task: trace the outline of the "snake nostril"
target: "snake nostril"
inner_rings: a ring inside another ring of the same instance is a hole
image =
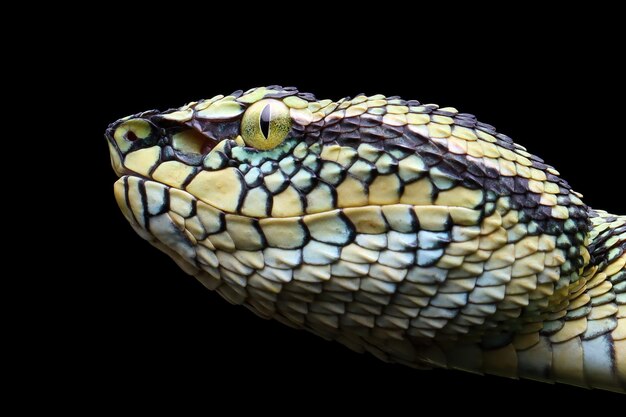
[[[133,142],[139,139],[135,132],[131,131],[128,131],[126,134],[125,138],[129,141]]]

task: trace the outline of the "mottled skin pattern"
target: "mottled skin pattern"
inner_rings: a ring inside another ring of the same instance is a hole
[[[119,207],[138,234],[172,257],[187,272],[232,303],[244,305],[257,314],[335,340],[358,352],[368,351],[383,360],[420,368],[443,367],[606,389],[623,393],[626,385],[626,217],[589,209],[553,168],[474,116],[449,108],[391,97],[362,95],[333,102],[289,88],[271,86],[215,97],[163,112],[151,111],[121,119],[107,129],[113,167],[120,178],[114,186]],[[267,98],[275,100],[264,133],[286,126],[285,137],[276,134],[258,146],[276,146],[267,150],[254,149],[241,126],[247,116],[251,131],[262,125],[250,106]]]

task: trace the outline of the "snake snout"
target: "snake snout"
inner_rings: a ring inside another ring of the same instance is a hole
[[[147,172],[161,153],[161,143],[164,136],[163,130],[156,126],[149,118],[143,117],[145,113],[139,115],[126,117],[110,125],[105,132],[105,136],[109,146],[112,165],[117,175],[121,176],[127,174],[134,172],[145,176]],[[149,160],[153,162],[148,165]]]

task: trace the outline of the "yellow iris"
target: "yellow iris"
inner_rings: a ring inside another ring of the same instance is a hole
[[[260,150],[269,150],[274,148],[282,143],[289,133],[291,126],[291,118],[289,112],[289,108],[281,101],[270,99],[258,101],[247,109],[242,119],[241,126],[241,134],[247,146]]]

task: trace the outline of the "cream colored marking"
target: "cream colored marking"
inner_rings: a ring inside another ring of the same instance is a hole
[[[279,294],[282,289],[282,284],[275,282],[269,280],[265,278],[258,274],[252,274],[248,281],[248,285],[249,285],[255,288],[275,294]]]
[[[271,174],[264,177],[264,184],[271,193],[275,193],[278,189],[282,188],[285,183],[287,179],[281,170],[277,170]]]
[[[388,113],[393,114],[405,114],[409,112],[409,108],[407,106],[401,105],[388,105],[386,108]]]
[[[499,147],[499,151],[502,157],[507,160],[511,161],[515,161],[517,156],[516,155],[513,151],[510,150],[505,148]]]
[[[367,102],[369,108],[378,107],[382,107],[387,105],[387,101],[384,99],[385,97],[381,95],[371,96],[370,98]]]
[[[544,193],[545,190],[543,181],[533,180],[529,180],[528,184],[529,190],[535,193],[540,194]]]
[[[298,266],[302,263],[302,252],[300,249],[290,250],[275,248],[271,248],[267,247],[263,251],[265,262],[269,266],[281,269],[292,269]]]
[[[552,182],[545,182],[544,185],[545,193],[552,194],[559,194],[560,190],[558,185],[556,183]]]
[[[379,252],[377,251],[366,249],[360,246],[355,243],[351,243],[341,249],[341,259],[351,262],[358,263],[372,263],[377,261],[379,256]]]
[[[507,243],[507,234],[505,228],[499,227],[492,233],[488,235],[481,239],[479,247],[484,250],[496,250],[500,248]]]
[[[198,201],[196,206],[196,210],[197,216],[201,221],[204,227],[209,234],[215,233],[220,230],[223,226],[220,214],[222,213],[213,207],[206,204],[202,202]]]
[[[170,209],[185,218],[190,217],[193,207],[192,200],[196,200],[190,194],[184,191],[174,188],[169,190],[170,198]]]
[[[172,144],[173,148],[183,152],[192,153],[201,153],[203,147],[210,139],[205,136],[201,133],[194,129],[187,129],[172,136]]]
[[[232,254],[243,264],[251,268],[256,269],[263,269],[265,265],[263,254],[261,251],[250,251],[238,250]]]
[[[381,154],[380,150],[376,148],[371,145],[365,143],[360,145],[357,149],[357,151],[360,157],[368,161],[373,163]]]
[[[208,238],[211,243],[217,250],[221,250],[231,252],[236,249],[235,245],[232,239],[228,233],[225,231],[220,233],[211,235]]]
[[[475,132],[477,134],[478,138],[482,139],[482,140],[487,142],[494,143],[497,141],[495,137],[487,133],[477,129]]]
[[[305,230],[296,218],[286,218],[282,219],[278,218],[270,218],[266,219],[261,219],[259,223],[270,247],[275,247],[285,249],[292,249],[302,247],[305,239]]]
[[[334,211],[308,215],[303,218],[305,224],[308,228],[309,232],[313,238],[322,242],[338,244],[344,244],[347,242],[350,232],[349,227],[344,220],[339,217],[340,212],[337,210]]]
[[[561,206],[560,205],[553,207],[551,210],[551,216],[557,219],[560,219],[565,220],[569,218],[569,213],[567,207]]]
[[[515,244],[515,257],[519,259],[534,253],[539,250],[539,236],[530,236],[525,238],[524,238]]]
[[[451,134],[451,129],[449,125],[445,125],[431,122],[427,126],[430,137],[435,138],[448,138]]]
[[[415,226],[413,223],[413,207],[410,205],[403,205],[398,204],[394,205],[386,205],[382,207],[382,212],[387,222],[391,228],[396,231],[405,233],[413,231]]]
[[[485,156],[489,158],[501,158],[501,154],[500,149],[503,149],[492,143],[490,143],[480,142],[480,145],[483,151],[484,155]]]
[[[216,255],[218,259],[220,267],[222,267],[238,274],[245,276],[250,275],[254,270],[244,265],[231,254],[227,252],[217,251]]]
[[[378,263],[390,267],[403,270],[411,266],[415,263],[415,255],[412,251],[410,252],[400,252],[393,250],[386,250],[381,252],[380,257],[379,255]]]
[[[621,340],[625,340],[626,338],[626,318],[622,317],[620,317],[617,321],[617,325],[615,329],[612,331],[611,335],[614,341]],[[625,306],[620,306],[620,308],[625,308]],[[619,313],[615,315],[619,317]]]
[[[213,250],[209,250],[203,245],[196,245],[196,251],[197,257],[199,261],[211,267],[216,268],[219,266],[219,262]]]
[[[363,184],[352,176],[348,175],[336,189],[337,195],[337,207],[349,207],[362,206],[368,204],[368,196],[365,188]]]
[[[151,169],[152,171],[153,166],[157,164],[160,158],[161,149],[158,145],[153,147],[137,150],[126,155],[124,159],[124,166],[129,169],[137,173],[145,176],[149,176]]]
[[[399,193],[401,186],[398,176],[394,174],[387,175],[381,175],[377,176],[370,186],[369,189],[369,204],[384,205],[394,204],[399,202]]]
[[[225,97],[223,96],[225,95],[216,95],[210,99],[204,100],[194,106],[189,105],[194,108],[194,110],[198,111],[203,110],[210,106],[213,103]]]
[[[490,216],[484,218],[480,226],[480,234],[484,236],[488,235],[499,229],[502,225],[502,218],[500,214],[496,211]]]
[[[407,124],[407,120],[406,115],[402,114],[385,114],[383,117],[383,123],[392,126],[403,126]]]
[[[441,268],[446,269],[450,269],[457,268],[461,266],[464,260],[464,256],[455,256],[445,253],[439,260],[436,265]]]
[[[307,196],[306,213],[314,213],[328,211],[334,209],[332,193],[331,189],[327,184],[319,183]]]
[[[520,259],[516,260],[513,266],[513,270],[510,274],[514,277],[521,277],[543,271],[546,255],[545,253],[541,252],[537,252]]]
[[[517,164],[515,165],[517,173],[519,176],[527,179],[531,177],[531,172],[529,168],[525,166],[520,164]]]
[[[264,217],[268,216],[268,200],[272,198],[266,190],[260,187],[255,187],[248,191],[244,199],[241,209],[241,213],[247,216],[254,217]]]
[[[612,276],[626,267],[626,253],[620,256],[617,260],[615,260],[606,267],[603,272],[608,276]]]
[[[136,225],[137,223],[134,217],[130,208],[126,203],[126,189],[124,185],[123,179],[122,178],[114,183],[114,195],[117,203],[124,216],[131,225]]]
[[[264,245],[263,238],[255,226],[255,221],[247,217],[228,214],[225,216],[226,220],[226,228],[237,249],[250,251],[263,249]]]
[[[273,197],[273,204],[271,213],[272,217],[290,217],[304,214],[304,208],[302,205],[300,194],[294,187],[290,185],[283,191]]]
[[[485,264],[485,270],[489,270],[500,269],[512,265],[515,261],[515,249],[513,244],[508,244],[492,252],[488,260]]]
[[[535,168],[530,168],[531,174],[531,178],[534,180],[542,182],[546,181],[547,179],[545,172]]]
[[[352,117],[359,116],[367,111],[368,108],[366,103],[362,103],[358,104],[352,103],[356,105],[353,105],[346,109],[346,116],[347,118]]]
[[[485,154],[483,150],[483,147],[484,143],[480,142],[468,142],[467,145],[467,154],[475,158],[482,158]]]
[[[244,109],[240,104],[232,99],[232,96],[228,96],[213,103],[207,108],[196,113],[196,117],[213,120],[220,120],[231,119],[236,117],[243,113]]]
[[[447,139],[448,149],[452,153],[464,155],[467,154],[467,141],[452,136]]]
[[[191,233],[198,242],[206,238],[207,233],[203,226],[201,221],[198,216],[194,216],[189,218],[185,219],[185,229]]]
[[[289,107],[299,109],[303,109],[307,108],[309,103],[306,101],[298,97],[294,96],[284,97],[283,102]]]
[[[584,333],[587,328],[587,317],[583,317],[578,319],[567,321],[565,321],[563,327],[556,333],[550,337],[550,342],[555,343],[559,343],[567,341],[571,339]]]
[[[618,311],[617,305],[610,303],[602,305],[593,307],[591,311],[588,316],[587,315],[588,320],[597,320],[616,315]]]
[[[298,109],[290,108],[290,116],[294,122],[298,124],[303,126],[307,126],[313,122],[314,117],[309,109]]]
[[[593,298],[596,297],[600,296],[608,292],[609,291],[613,289],[611,282],[608,281],[604,281],[603,283],[595,287],[587,292],[588,295]]]
[[[164,119],[182,122],[190,121],[193,115],[193,111],[190,109],[184,109],[186,110],[181,110],[170,113],[164,114],[162,116]]]
[[[446,249],[446,253],[452,255],[459,256],[463,256],[470,255],[476,252],[479,247],[480,239],[477,238],[475,239],[462,242],[451,242]],[[477,264],[466,263],[469,265],[475,265]]]
[[[187,187],[187,191],[198,198],[217,208],[227,212],[235,212],[239,203],[239,199],[243,191],[242,185],[243,181],[238,170],[234,168],[226,168],[218,171],[203,171],[197,174],[196,176]]]
[[[408,129],[413,132],[424,137],[429,137],[429,132],[426,124],[423,125],[408,125]]]
[[[309,265],[305,263],[294,269],[293,276],[294,280],[298,281],[307,282],[319,282],[328,281],[331,276],[330,265]]]
[[[513,177],[517,175],[517,170],[515,165],[513,162],[503,159],[499,159],[499,163],[500,169],[499,171],[501,175],[505,176],[509,176]]]
[[[192,167],[177,161],[167,161],[160,164],[152,174],[152,178],[160,182],[176,188],[181,188],[186,179],[194,172]]]
[[[429,115],[425,114],[414,113],[410,113],[406,115],[407,122],[412,125],[424,125],[429,123],[430,119]]]
[[[435,231],[441,231],[446,230],[446,225],[450,213],[448,207],[436,206],[416,206],[414,209],[420,225],[420,228],[424,230]]]
[[[375,250],[381,250],[387,248],[388,243],[387,234],[357,234],[355,241],[356,243],[365,248]]]
[[[468,141],[476,141],[478,138],[474,131],[465,127],[454,125],[452,131],[452,135],[458,138]]]
[[[477,225],[480,219],[481,211],[460,207],[448,207],[451,216],[454,223],[455,224],[463,226],[470,226]]]
[[[473,190],[462,186],[458,186],[449,190],[440,192],[435,202],[436,205],[451,206],[471,208],[474,208],[481,204],[483,200],[483,194],[482,190]]]
[[[400,199],[400,203],[416,205],[429,205],[433,203],[432,199],[433,187],[429,179],[424,178],[405,186],[404,191]]]
[[[260,87],[249,91],[238,99],[239,102],[248,104],[253,103],[262,99],[267,95],[276,92],[275,90],[268,89],[264,87]]]
[[[353,224],[355,226],[357,233],[377,234],[387,232],[387,227],[380,207],[372,206],[365,206],[367,207],[351,208],[347,208],[343,211]]]

